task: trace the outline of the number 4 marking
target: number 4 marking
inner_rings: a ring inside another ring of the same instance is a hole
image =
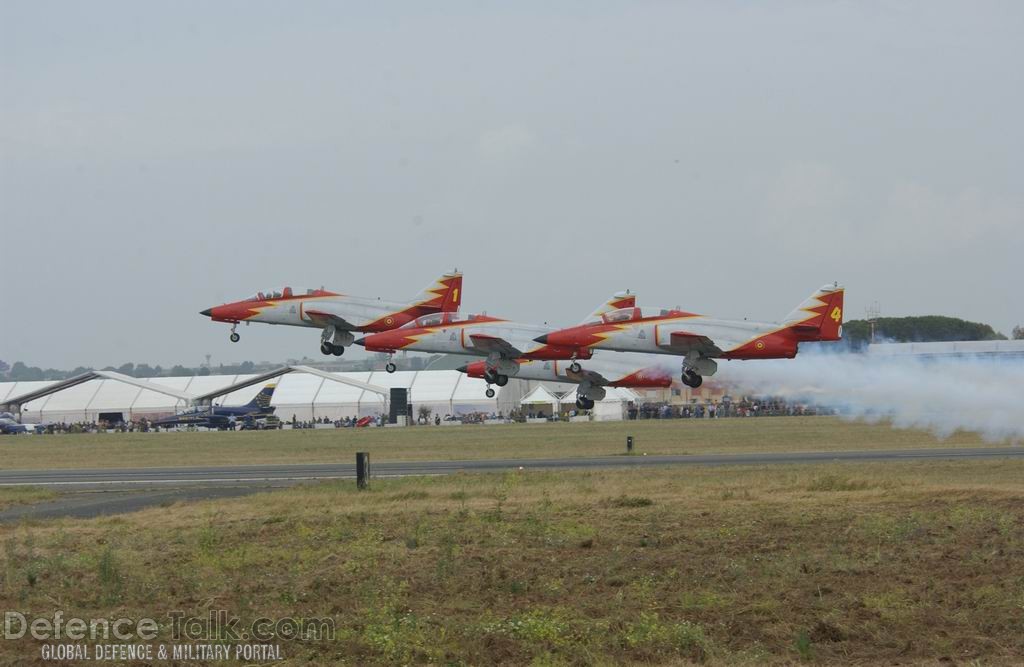
[[[830,314],[830,318],[836,322],[840,322],[842,317],[842,312],[839,307],[835,307]]]

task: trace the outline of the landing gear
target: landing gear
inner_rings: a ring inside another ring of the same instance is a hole
[[[486,387],[485,394],[487,398],[494,398],[495,394],[496,394],[495,390],[490,387]]]
[[[594,401],[586,397],[578,396],[576,400],[576,405],[578,409],[589,410],[593,408],[595,404]]]
[[[340,356],[344,354],[344,347],[339,345],[335,345],[331,343],[327,342],[322,342],[320,347],[321,351],[324,355],[329,355]]]
[[[686,369],[681,376],[681,380],[687,387],[696,388],[701,386],[703,380],[702,376],[692,370]]]
[[[230,338],[231,342],[236,343],[240,341],[240,335],[236,331],[237,326],[237,322],[232,324]]]
[[[385,368],[386,372],[390,374],[396,372],[397,368],[397,367],[394,363],[389,361],[385,366]]]
[[[569,365],[569,370],[574,373],[579,373],[582,369],[581,365],[578,362],[574,361]]]
[[[494,384],[500,387],[503,387],[507,385],[509,379],[507,375],[501,374],[491,370],[486,370],[484,376],[485,381],[489,384]]]

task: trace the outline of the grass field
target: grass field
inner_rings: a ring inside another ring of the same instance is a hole
[[[206,617],[209,609],[224,609],[248,622],[257,616],[333,618],[338,632],[334,641],[282,642],[286,664],[689,664],[1019,664],[1024,651],[1024,461],[916,462],[897,463],[503,474],[374,480],[370,492],[356,492],[352,483],[329,483],[242,498],[160,508],[111,518],[49,521],[0,527],[4,566],[0,605],[26,614],[51,615],[55,609],[85,617],[153,616],[166,623],[170,609]],[[21,640],[0,642],[0,660],[16,665],[39,661],[38,643]]]
[[[139,467],[238,464],[350,462],[356,451],[370,451],[376,461],[396,460],[567,457],[612,455],[624,452],[626,435],[634,435],[636,451],[654,454],[740,453],[758,451],[828,451],[862,449],[986,446],[976,433],[957,433],[943,440],[926,431],[892,428],[888,425],[845,421],[831,417],[748,418],[585,423],[522,424],[481,426],[306,430],[296,431],[88,434],[8,437],[0,438],[0,469],[25,469],[95,467]]]

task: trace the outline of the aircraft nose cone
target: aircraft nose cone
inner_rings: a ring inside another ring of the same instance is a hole
[[[548,340],[548,336],[549,335],[545,334],[535,338],[534,341],[540,344],[547,344]]]
[[[463,373],[467,373],[468,369],[468,364],[466,364],[461,366],[456,369],[459,372]]]
[[[365,346],[365,337],[353,341],[353,344],[361,346]]]
[[[212,310],[213,309],[210,308],[200,311],[200,314],[207,317],[211,317],[212,315]]]

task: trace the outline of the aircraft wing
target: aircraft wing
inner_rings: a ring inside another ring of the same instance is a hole
[[[685,355],[691,351],[696,351],[706,356],[721,354],[722,350],[707,336],[683,331],[673,331],[670,333],[667,347],[674,352]]]
[[[319,326],[333,325],[342,330],[354,330],[365,323],[364,319],[353,317],[351,313],[335,304],[327,303],[318,303],[303,308],[302,315]]]
[[[523,353],[508,342],[502,338],[480,334],[470,334],[469,337],[472,343],[474,349],[486,355],[493,353],[497,353],[506,358],[513,359],[522,356]]]
[[[570,368],[566,367],[565,374],[570,378],[578,382],[588,382],[593,385],[598,386],[603,386],[611,383],[600,373],[596,371],[584,368],[578,373],[572,371]]]

